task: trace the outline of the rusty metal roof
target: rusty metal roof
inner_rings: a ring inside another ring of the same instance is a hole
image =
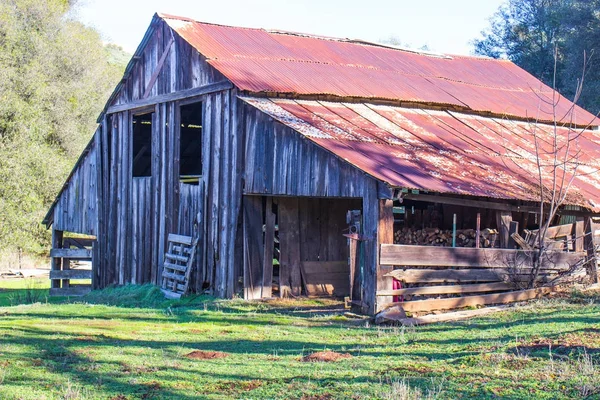
[[[286,99],[241,97],[244,101],[266,113],[278,121],[292,128],[313,142],[390,186],[446,193],[539,202],[537,154],[545,165],[553,161],[549,153],[554,133],[553,126],[453,112],[369,104]],[[575,139],[569,151],[579,165],[568,203],[596,210],[600,209],[600,133],[595,130],[574,130],[558,127],[558,137]],[[552,182],[549,167],[543,167],[544,182]],[[534,134],[538,139],[539,152],[536,152]]]
[[[356,41],[318,37],[307,35],[218,25],[198,22],[185,18],[158,14],[166,23],[203,55],[209,63],[234,83],[239,89],[256,93],[282,93],[298,95],[326,95],[370,99],[379,99],[433,105],[449,106],[456,109],[545,121],[554,121],[552,103],[553,90],[525,71],[509,61],[467,56],[442,56],[409,51]],[[570,120],[578,125],[598,124],[593,115],[576,106],[571,114],[571,102],[556,93],[556,115],[559,120]]]

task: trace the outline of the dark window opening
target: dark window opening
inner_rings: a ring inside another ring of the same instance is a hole
[[[181,106],[180,112],[181,118],[180,143],[180,178],[183,183],[197,183],[202,173],[202,102],[197,102],[190,104]]]
[[[133,116],[133,132],[132,173],[133,177],[150,177],[152,172],[151,166],[152,150],[152,125],[153,113],[147,113]]]

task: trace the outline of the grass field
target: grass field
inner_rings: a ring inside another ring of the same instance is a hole
[[[536,301],[493,316],[464,322],[409,328],[371,326],[368,321],[350,319],[340,314],[338,302],[312,300],[265,303],[246,303],[238,300],[220,301],[198,296],[176,301],[165,301],[156,289],[148,286],[113,289],[93,293],[83,299],[46,299],[43,284],[0,282],[0,349],[0,399],[218,399],[241,398],[347,399],[488,398],[531,399],[600,398],[600,296],[575,295],[560,299]],[[350,355],[333,362],[305,362],[302,358],[324,349]],[[23,285],[41,295],[36,304],[14,305],[18,301],[27,301]]]

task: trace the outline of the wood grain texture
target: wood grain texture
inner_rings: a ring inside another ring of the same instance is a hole
[[[533,259],[535,253],[530,251],[486,248],[487,249],[438,247],[405,245],[390,245],[382,244],[381,249],[381,264],[399,266],[440,267],[446,266],[472,268],[496,268],[505,269],[511,266],[524,266]],[[544,260],[542,268],[549,268],[564,269],[578,262],[584,257],[584,253],[550,252]]]
[[[508,303],[528,300],[540,297],[551,292],[554,289],[547,287],[532,289],[502,293],[474,296],[468,296],[453,298],[424,300],[392,303],[388,306],[400,305],[405,311],[412,312],[417,312],[452,309],[482,305]]]
[[[428,286],[399,289],[384,291],[378,291],[377,296],[392,296],[415,295],[425,295],[448,294],[476,293],[481,292],[507,291],[513,288],[510,284],[502,282],[496,283],[475,284],[457,285]]]

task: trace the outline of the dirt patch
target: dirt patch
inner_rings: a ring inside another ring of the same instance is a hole
[[[218,351],[209,351],[195,350],[185,355],[186,358],[195,359],[207,360],[212,359],[216,359],[225,358],[229,356],[227,353],[220,352]]]
[[[324,351],[320,352],[316,352],[303,357],[302,356],[301,362],[334,362],[338,361],[342,359],[347,359],[352,358],[352,355],[345,353],[339,353],[331,351]]]

